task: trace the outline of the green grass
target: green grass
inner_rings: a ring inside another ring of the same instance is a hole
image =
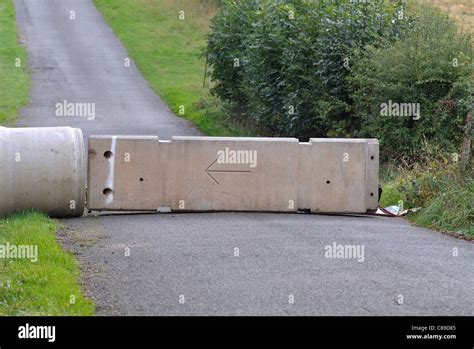
[[[216,0],[94,0],[97,7],[102,13],[108,23],[127,49],[129,54],[151,86],[165,101],[175,113],[190,120],[205,133],[212,136],[258,136],[259,132],[250,125],[239,125],[231,122],[219,101],[209,95],[209,83],[203,88],[205,59],[199,57],[202,49],[206,45],[205,37],[209,30],[210,21],[217,11]],[[455,0],[452,6],[447,6],[445,0],[434,0],[434,4],[446,9],[457,18],[468,18],[470,14],[466,9],[467,0]],[[185,14],[185,20],[178,19],[181,9]],[[180,105],[185,107],[184,115],[180,114]]]
[[[152,88],[159,94],[175,113],[191,121],[206,134],[213,136],[228,136],[251,135],[243,128],[230,124],[218,100],[209,96],[209,82],[203,87],[205,60],[200,56],[202,48],[206,45],[205,37],[209,30],[210,19],[216,14],[217,8],[214,1],[207,0],[139,0],[135,1],[125,0],[94,0],[95,4],[128,51],[130,57],[135,63]],[[184,11],[185,19],[181,21],[179,17],[180,11]],[[184,114],[180,113],[180,106],[184,106]]]
[[[27,245],[38,246],[38,259],[35,263],[31,259],[0,258],[0,315],[18,315],[39,316],[48,315],[52,316],[63,315],[73,316],[94,315],[94,303],[83,295],[81,288],[78,284],[80,272],[77,262],[72,255],[62,250],[56,239],[56,233],[59,227],[57,222],[39,213],[23,213],[0,220],[0,245]]]
[[[400,201],[404,201],[404,194],[399,191],[394,183],[387,183],[382,185],[383,191],[382,196],[380,199],[380,206],[383,207],[394,206],[398,206],[400,202]]]
[[[24,213],[0,220],[0,245],[4,246],[8,244],[12,246],[25,245],[38,247],[38,261],[34,262],[28,259],[0,258],[0,315],[92,315],[94,311],[94,304],[89,300],[85,298],[78,283],[80,274],[78,265],[73,256],[63,251],[61,247],[56,240],[56,232],[59,227],[57,222],[37,213]],[[18,115],[20,108],[28,103],[30,83],[30,75],[28,70],[26,50],[19,42],[14,8],[12,0],[0,0],[0,125],[13,125]]]
[[[470,239],[474,239],[474,181],[471,181],[470,186],[459,186],[451,184],[442,192],[436,195],[423,210],[412,215],[413,222],[418,225],[443,231],[462,235]]]
[[[381,175],[383,194],[380,203],[382,207],[393,205],[398,205],[401,199],[404,208],[422,207],[420,211],[410,214],[408,217],[414,224],[448,233],[453,233],[466,239],[474,239],[474,173],[470,170],[463,171],[455,164],[450,164],[446,161],[437,160],[423,166],[417,165],[411,168],[400,168],[390,175]]]
[[[27,58],[25,48],[19,44],[15,16],[14,6],[11,0],[0,0],[0,125],[8,125],[13,124],[17,117],[19,109],[23,106],[27,104],[30,84],[30,77],[27,68]],[[15,66],[19,61],[20,67]]]

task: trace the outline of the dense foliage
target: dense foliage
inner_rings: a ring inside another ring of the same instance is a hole
[[[354,131],[357,136],[378,137],[386,145],[385,154],[392,150],[398,154],[391,154],[390,158],[395,158],[402,154],[417,155],[418,160],[424,153],[426,141],[434,147],[436,152],[452,153],[458,151],[463,135],[462,129],[467,112],[472,108],[472,99],[469,94],[472,87],[472,52],[468,38],[459,35],[457,27],[447,16],[433,9],[426,8],[417,18],[412,30],[402,39],[396,41],[392,46],[381,48],[369,48],[355,64],[354,73],[349,77],[353,102],[353,117],[363,126]],[[395,101],[408,104],[419,103],[419,115],[380,115],[380,104]]]
[[[242,122],[248,122],[259,127],[265,135],[280,136],[292,136],[304,139],[311,137],[344,137],[359,136],[380,138],[384,154],[395,148],[400,152],[417,153],[421,141],[428,141],[450,149],[458,145],[462,132],[463,118],[469,106],[469,82],[472,75],[472,47],[468,39],[459,33],[453,22],[444,15],[430,8],[408,7],[403,2],[371,1],[314,1],[302,0],[272,1],[242,0],[238,1],[223,1],[222,9],[212,22],[212,31],[208,38],[207,56],[211,66],[210,75],[214,82],[213,93],[225,101],[232,116]],[[421,117],[414,120],[413,115],[391,116],[381,115],[381,104],[389,102],[419,104]]]

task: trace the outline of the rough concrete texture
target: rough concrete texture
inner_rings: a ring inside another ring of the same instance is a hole
[[[254,211],[295,212],[300,209],[309,209],[313,212],[338,212],[361,213],[377,208],[378,168],[378,144],[377,140],[355,139],[311,139],[309,143],[300,143],[295,138],[230,138],[208,137],[173,137],[171,141],[161,141],[155,137],[92,136],[89,141],[88,208],[92,210],[157,210],[166,206],[175,211]]]
[[[367,203],[367,207],[373,210],[378,207],[379,197],[378,199],[379,183],[379,144],[378,140],[374,139],[369,139],[368,142],[367,155],[366,159],[367,163],[367,190],[366,195]]]
[[[68,127],[54,128],[8,128],[0,127],[0,216],[25,210],[37,210],[55,217],[71,217],[80,216],[84,213],[86,177],[85,179],[86,157],[83,136],[81,130]]]

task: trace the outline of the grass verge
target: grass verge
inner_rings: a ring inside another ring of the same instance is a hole
[[[56,233],[59,228],[59,224],[46,216],[38,213],[22,213],[0,220],[0,315],[61,316],[94,315],[94,303],[84,296],[78,282],[80,275],[80,271],[77,263],[73,256],[62,249],[56,239]],[[13,246],[33,246],[27,258],[4,258],[12,256]],[[8,256],[4,248],[9,246],[10,251]],[[37,245],[37,258],[35,258],[34,249]]]
[[[129,55],[156,93],[160,95],[175,113],[191,121],[206,134],[213,136],[241,136],[252,135],[251,131],[230,123],[217,99],[209,95],[209,81],[203,88],[205,63],[205,59],[200,56],[202,48],[206,45],[205,37],[209,30],[210,21],[217,10],[216,2],[211,0],[141,0],[137,1],[123,0],[94,0],[95,4],[128,51]]]
[[[0,315],[94,315],[94,304],[84,296],[78,283],[79,275],[79,268],[73,256],[63,251],[56,239],[56,232],[59,227],[57,222],[37,213],[24,213],[0,220]],[[27,66],[27,57],[25,48],[19,44],[15,13],[12,0],[0,0],[0,125],[8,126],[14,124],[20,108],[28,103],[30,83],[30,76]],[[17,246],[32,246],[33,258],[36,245],[38,254],[36,263],[30,259],[8,258]]]
[[[30,77],[27,68],[27,57],[25,48],[19,44],[17,27],[16,26],[15,11],[12,0],[0,0],[0,125],[9,125],[13,124],[17,117],[19,109],[23,106],[27,104],[30,85]]]
[[[455,235],[470,240],[474,240],[474,174],[471,170],[461,170],[459,165],[445,160],[433,160],[423,166],[418,164],[408,167],[398,167],[393,174],[382,181],[383,193],[381,200],[381,207],[402,204],[404,208],[422,207],[420,211],[409,214],[408,219],[417,225]]]

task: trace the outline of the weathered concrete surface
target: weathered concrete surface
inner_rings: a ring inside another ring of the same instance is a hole
[[[304,150],[308,153],[300,158],[301,166],[306,167],[299,179],[300,194],[301,199],[308,203],[312,212],[348,212],[363,213],[370,209],[375,209],[374,204],[369,198],[375,195],[368,188],[378,188],[378,177],[370,177],[372,182],[368,182],[368,165],[369,151],[368,140],[362,139],[310,139],[309,149]],[[378,163],[376,163],[376,170],[378,176]],[[378,146],[378,142],[372,142]]]
[[[367,188],[366,197],[367,207],[372,210],[377,208],[379,199],[378,197],[379,185],[379,144],[378,140],[374,139],[368,139],[367,159]]]
[[[88,208],[92,210],[157,210],[162,207],[168,207],[175,211],[254,211],[295,212],[301,209],[309,209],[313,212],[338,212],[361,213],[377,208],[378,168],[378,144],[377,140],[355,139],[311,139],[309,143],[300,143],[295,138],[230,138],[208,137],[173,137],[171,141],[161,141],[155,137],[92,136],[89,142],[89,173]]]
[[[85,182],[86,157],[83,136],[81,130],[68,127],[56,128],[8,128],[0,127],[0,216],[25,210],[37,210],[55,217],[71,217],[80,216],[84,213],[85,195]]]

